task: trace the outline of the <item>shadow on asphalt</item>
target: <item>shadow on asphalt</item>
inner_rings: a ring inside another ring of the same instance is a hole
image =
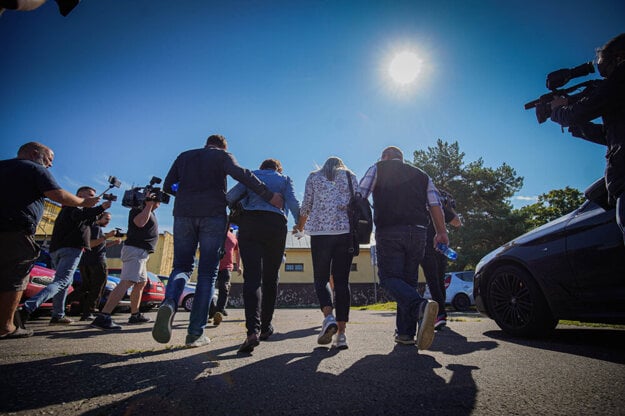
[[[325,372],[323,361],[333,357],[332,367],[342,352],[334,349],[318,348],[306,353],[287,353],[248,363],[225,373],[218,372],[220,361],[233,359],[237,348],[204,351],[167,360],[149,360],[152,356],[169,354],[171,349],[122,355],[92,353],[63,356],[2,366],[1,390],[3,397],[0,408],[4,412],[29,411],[56,404],[68,403],[68,413],[87,415],[187,415],[192,414],[239,415],[262,414],[300,415],[319,414],[442,414],[469,415],[475,406],[477,387],[472,375],[473,366],[448,365],[445,379],[434,371],[442,366],[430,355],[417,353],[414,347],[398,345],[389,353],[366,355],[338,374]],[[126,399],[111,403],[109,394],[128,394]]]
[[[552,334],[547,337],[536,339],[532,339],[513,337],[502,331],[488,331],[484,333],[485,336],[504,341],[539,349],[543,349],[577,355],[620,364],[625,364],[625,331],[621,330],[604,328],[557,328]]]
[[[469,354],[478,351],[482,351],[491,350],[497,347],[498,343],[494,341],[480,341],[476,342],[470,341],[464,336],[454,331],[448,326],[442,330],[437,332],[430,350],[433,351],[438,351],[448,355],[460,355]]]

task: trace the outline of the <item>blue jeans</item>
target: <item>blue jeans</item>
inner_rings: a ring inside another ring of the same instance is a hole
[[[396,328],[398,335],[414,336],[416,332],[416,325],[419,318],[420,308],[424,300],[417,291],[418,271],[420,263],[423,259],[426,241],[426,229],[414,226],[395,226],[377,229],[375,234],[378,265],[378,274],[381,286],[391,294],[397,302]]]
[[[215,285],[219,262],[219,249],[224,242],[226,221],[226,216],[213,216],[211,217],[174,217],[174,256],[173,269],[166,290],[166,300],[176,305],[186,283],[194,268],[195,256],[199,243],[199,255],[197,284],[187,334],[200,337],[202,335],[207,322],[210,302],[214,295]]]
[[[75,271],[78,266],[83,250],[79,248],[64,247],[50,253],[53,264],[56,270],[53,282],[47,286],[35,296],[25,301],[24,305],[28,312],[31,313],[38,309],[42,303],[46,302],[48,299],[53,298],[53,310],[52,317],[61,318],[65,315],[65,303],[67,295],[67,289],[72,282]]]

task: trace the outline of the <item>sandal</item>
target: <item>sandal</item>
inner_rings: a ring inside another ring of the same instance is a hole
[[[3,335],[0,335],[0,339],[9,339],[24,338],[28,337],[33,336],[34,332],[33,331],[28,329],[22,328],[18,326],[14,331]]]

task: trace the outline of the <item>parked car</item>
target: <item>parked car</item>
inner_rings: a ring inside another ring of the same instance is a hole
[[[37,264],[36,263],[30,271],[29,280],[26,289],[23,291],[20,303],[21,305],[26,300],[36,295],[54,280],[55,270]],[[40,306],[32,315],[33,317],[45,311],[49,312],[53,309],[52,299],[49,299]],[[74,289],[71,285],[68,290],[68,294],[72,293]]]
[[[474,294],[478,310],[493,319],[506,332],[515,336],[534,336],[546,334],[553,330],[560,319],[602,323],[625,324],[625,250],[622,233],[615,222],[615,207],[609,204],[604,183],[602,178],[593,184],[585,191],[587,200],[576,210],[529,232],[509,242],[486,255],[477,265],[474,281]]]
[[[180,297],[178,301],[178,307],[184,308],[187,313],[191,311],[195,293],[196,289],[196,282],[187,282]],[[215,294],[210,305],[209,316],[213,316],[214,309],[216,306],[218,294],[218,289],[215,289]],[[158,275],[158,276],[166,287],[169,277],[170,276]]]
[[[458,311],[467,311],[475,304],[473,296],[473,283],[474,271],[461,271],[459,272],[449,272],[445,274],[444,282],[446,290],[446,304],[450,304]],[[424,297],[431,299],[431,295],[427,284],[426,287]]]
[[[148,311],[157,306],[165,299],[165,287],[160,279],[153,273],[148,271],[148,281],[143,291],[141,299],[140,308],[142,312]],[[119,277],[121,274],[121,268],[108,268],[109,275],[110,275],[117,279],[117,283],[119,283]],[[129,300],[130,293],[132,289],[131,287],[122,300],[123,301]],[[102,297],[108,298],[109,291],[106,288]]]

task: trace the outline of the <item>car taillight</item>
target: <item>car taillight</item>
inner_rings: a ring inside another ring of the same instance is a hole
[[[451,282],[451,275],[446,275],[444,279],[444,284],[446,290],[449,286]]]

